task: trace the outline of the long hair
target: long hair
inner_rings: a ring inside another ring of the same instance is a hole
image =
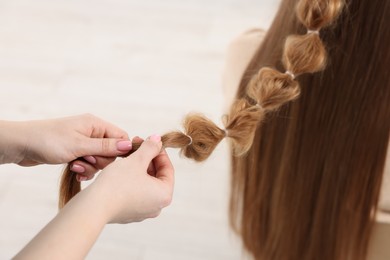
[[[366,252],[378,198],[390,129],[390,72],[390,29],[389,24],[390,2],[380,0],[351,0],[346,3],[342,0],[284,0],[270,30],[243,76],[236,99],[223,119],[224,130],[201,114],[189,114],[184,121],[184,132],[172,132],[162,136],[163,146],[180,148],[184,156],[199,161],[206,160],[221,140],[227,138],[231,143],[233,159],[232,164],[231,225],[242,237],[246,249],[257,259],[275,260],[320,259],[365,259]],[[60,208],[80,190],[80,185],[67,167],[63,174],[60,192]],[[133,144],[134,151],[139,144]]]
[[[329,52],[328,64],[324,72],[302,75],[297,79],[301,87],[300,98],[266,117],[262,127],[257,129],[253,145],[244,157],[233,157],[232,163],[231,224],[241,235],[246,248],[257,259],[280,259],[284,260],[311,259],[356,260],[365,259],[376,210],[389,137],[390,121],[390,2],[379,0],[352,0],[347,2],[341,17],[332,27],[321,30],[320,34]],[[305,31],[300,18],[293,13],[297,0],[284,0],[264,41],[248,67],[239,87],[238,98],[246,95],[253,73],[263,66],[282,67],[279,60],[283,52],[283,41],[288,34]],[[323,6],[335,1],[308,0],[314,5]]]

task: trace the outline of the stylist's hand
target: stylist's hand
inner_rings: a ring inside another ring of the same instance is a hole
[[[16,135],[15,146],[19,143],[20,151],[16,163],[22,166],[31,166],[44,163],[49,164],[58,164],[72,162],[71,170],[80,174],[83,180],[92,178],[94,173],[103,168],[113,161],[119,155],[125,154],[131,150],[131,143],[126,132],[121,129],[90,114],[76,116],[56,119],[19,122],[12,122],[10,131]]]
[[[19,259],[85,259],[88,252],[107,223],[126,223],[145,220],[144,219],[158,216],[162,208],[170,204],[172,197],[174,182],[174,171],[166,152],[161,150],[162,145],[159,136],[152,136],[144,142],[138,150],[128,157],[112,163],[104,169],[95,181],[75,196],[41,232],[14,258]]]
[[[142,143],[141,147],[135,152],[126,158],[117,161],[109,165],[101,172],[96,180],[87,188],[99,194],[99,201],[104,207],[104,211],[106,215],[106,221],[112,223],[125,223],[141,221],[147,218],[157,217],[160,213],[161,209],[169,205],[172,198],[174,183],[174,170],[167,154],[162,148],[161,137],[153,135]]]

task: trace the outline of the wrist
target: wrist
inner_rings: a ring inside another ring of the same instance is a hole
[[[90,249],[95,242],[107,222],[107,215],[105,212],[104,204],[101,200],[103,195],[94,186],[90,185],[74,197],[40,233],[14,258],[17,259],[85,259]]]
[[[24,133],[23,134],[25,127],[23,122],[6,121],[0,120],[0,164],[9,163],[17,163],[23,160],[27,142],[26,141],[26,137]]]
[[[104,220],[106,224],[109,223],[121,223],[121,221],[118,221],[118,215],[121,210],[121,196],[118,196],[116,189],[118,189],[118,183],[113,182],[111,177],[109,179],[109,172],[104,172],[103,170],[100,174],[92,184],[87,187],[93,195],[93,197],[97,199],[99,204],[99,214],[100,218]]]
[[[95,182],[92,183],[80,193],[80,199],[86,212],[89,214],[93,212],[93,215],[97,223],[104,225],[110,222],[112,217],[111,214],[112,210],[112,206],[110,202],[110,196],[109,191]]]

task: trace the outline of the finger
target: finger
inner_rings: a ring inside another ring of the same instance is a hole
[[[133,142],[141,142],[141,144],[144,140],[144,139],[138,136],[134,136],[132,139]]]
[[[136,136],[131,139],[132,141],[132,152],[135,152],[137,149],[138,151],[138,149],[143,142],[145,140],[137,136]]]
[[[147,173],[151,176],[155,177],[156,173],[155,167],[154,164],[154,158],[151,163],[149,165],[147,171]]]
[[[165,150],[163,150],[154,160],[154,165],[156,172],[156,177],[166,183],[173,189],[174,181],[174,169],[172,164]]]
[[[100,170],[95,168],[95,167],[88,163],[82,160],[76,160],[72,162],[70,168],[71,171],[76,173],[79,175],[85,176],[88,179],[90,179]]]
[[[160,153],[162,146],[161,137],[157,135],[152,135],[143,142],[139,149],[130,156],[130,157],[135,158],[147,169],[149,165],[156,156]]]
[[[96,157],[92,156],[88,155],[90,156],[85,156],[82,158],[88,162],[93,165],[97,163]]]
[[[82,182],[82,181],[86,181],[90,180],[94,178],[95,174],[86,176],[87,175],[84,175],[80,173],[79,172],[76,176],[77,181]]]
[[[156,178],[162,182],[165,186],[167,189],[162,193],[161,198],[161,203],[160,207],[163,208],[171,204],[174,186],[174,169],[170,160],[164,149],[154,160],[154,165],[156,169]]]
[[[127,133],[123,130],[117,127],[116,126],[109,123],[105,123],[107,124],[106,127],[104,137],[110,138],[114,138],[129,139],[129,137]]]
[[[104,169],[105,167],[111,163],[116,160],[116,157],[111,157],[93,156],[84,156],[83,159],[92,165],[96,168],[102,170],[100,169]]]
[[[78,151],[79,155],[77,156],[79,157],[87,155],[96,155],[106,157],[113,157],[125,154],[129,152],[132,148],[132,141],[125,139],[103,138],[90,138],[86,137],[81,140],[80,148]]]
[[[129,139],[128,134],[123,130],[115,125],[95,116],[92,116],[92,120],[94,120],[93,125],[94,129],[93,134],[91,137],[95,137],[102,138],[100,137],[112,138],[125,139]]]

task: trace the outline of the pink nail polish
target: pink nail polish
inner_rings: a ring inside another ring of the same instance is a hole
[[[132,149],[132,142],[127,140],[122,140],[124,141],[118,141],[116,144],[117,149],[120,151],[128,151]]]
[[[73,164],[70,169],[72,171],[78,173],[83,173],[85,172],[85,168],[84,167],[77,164]]]
[[[150,136],[149,139],[154,142],[160,142],[161,140],[161,136],[156,134],[154,134]]]
[[[83,158],[88,162],[92,164],[96,164],[96,162],[97,162],[95,157],[91,156],[84,156]]]

